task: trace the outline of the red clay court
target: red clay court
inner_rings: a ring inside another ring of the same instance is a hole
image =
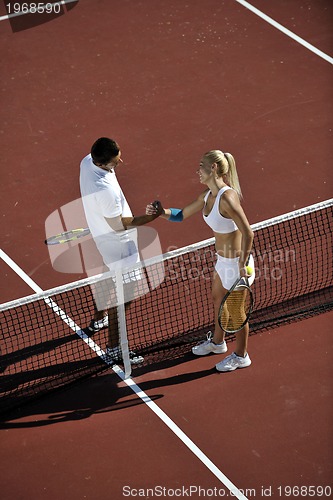
[[[116,173],[134,213],[143,214],[146,203],[159,198],[165,206],[184,206],[202,192],[196,172],[202,154],[213,147],[234,153],[244,196],[243,206],[252,224],[329,199],[332,195],[332,26],[333,8],[327,0],[255,0],[250,3],[240,0],[144,0],[82,0],[51,5],[51,12],[23,14],[22,2],[0,4],[0,32],[2,51],[1,99],[2,203],[1,303],[8,301],[84,278],[84,273],[63,274],[53,269],[45,242],[45,221],[52,212],[79,198],[79,165],[97,136],[112,136],[120,143],[125,166]],[[112,368],[1,415],[1,500],[109,499],[169,497],[224,498],[329,498],[332,494],[333,461],[332,442],[332,311],[253,335],[250,339],[251,368],[220,375],[213,368],[218,359],[212,356],[194,359],[189,352],[133,371],[132,379],[124,382]],[[200,216],[173,226],[159,219],[151,225],[158,231],[163,253],[212,237]],[[331,280],[332,267],[326,272]]]

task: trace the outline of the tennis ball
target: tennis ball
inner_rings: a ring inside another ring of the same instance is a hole
[[[246,266],[246,271],[249,276],[250,276],[252,275],[254,271],[252,267],[250,266]]]

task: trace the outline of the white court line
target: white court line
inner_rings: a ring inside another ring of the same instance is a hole
[[[288,29],[255,7],[245,0],[235,0],[242,5],[267,22],[288,36],[314,53],[318,56],[330,63],[333,64],[333,58],[329,56]],[[29,11],[19,12],[5,15],[0,17],[0,21],[4,21],[9,19],[15,17],[28,14],[30,10]],[[61,4],[63,5],[77,1],[78,0],[60,0],[57,2],[46,2],[54,5]]]
[[[77,335],[80,336],[83,341],[87,343],[92,350],[107,364],[112,364],[109,359],[101,348],[89,337],[85,334],[82,330],[53,300],[46,296],[43,300]],[[19,266],[0,248],[0,256],[9,267],[29,286],[37,293],[44,292]]]
[[[28,10],[21,11],[14,13],[5,15],[0,17],[0,22],[2,21],[9,20],[9,19],[23,15],[26,15],[30,13],[35,14],[33,13],[39,14],[35,12],[31,12],[31,9]],[[48,5],[57,5],[59,4],[64,5],[70,3],[72,3],[79,0],[60,0],[56,2],[50,2],[44,1],[44,5],[50,4]],[[36,4],[38,5],[38,1],[36,0]]]
[[[306,41],[268,16],[258,9],[246,1],[244,0],[236,0],[236,1],[273,26],[288,36],[314,53],[328,62],[333,64],[333,58],[329,56]]]
[[[247,498],[227,477],[177,425],[156,403],[152,401],[150,397],[137,385],[131,377],[125,379],[125,374],[121,368],[117,365],[112,367],[113,370],[120,378],[153,412],[183,443],[210,471],[230,492],[231,496],[243,500],[247,500]],[[44,298],[46,304],[53,309],[56,314],[76,333],[106,362],[105,354],[98,345],[94,343],[64,311],[51,299]],[[27,284],[37,293],[43,291],[2,249],[1,249],[0,250],[0,256],[13,271]]]

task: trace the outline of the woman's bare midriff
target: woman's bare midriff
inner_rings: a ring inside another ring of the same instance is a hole
[[[221,256],[227,258],[235,258],[240,256],[241,252],[241,233],[239,230],[233,231],[235,232],[225,234],[219,233],[214,233],[215,239],[215,244],[216,252]]]

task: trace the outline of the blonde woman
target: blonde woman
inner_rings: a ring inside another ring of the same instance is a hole
[[[250,254],[253,240],[253,232],[239,201],[242,196],[234,158],[230,153],[224,153],[219,150],[212,150],[203,155],[197,172],[201,183],[207,186],[208,190],[204,191],[196,200],[182,209],[169,208],[163,210],[161,217],[173,222],[180,222],[198,212],[202,212],[204,221],[210,226],[215,237],[215,243],[217,258],[213,280],[212,293],[215,315],[215,330],[207,335],[207,340],[192,348],[193,355],[203,356],[211,353],[222,354],[227,352],[227,345],[224,338],[224,332],[220,327],[218,321],[219,307],[224,296],[238,277],[247,277],[246,267],[247,261],[254,270],[253,256]],[[235,351],[217,364],[216,369],[223,372],[246,367],[250,365],[251,361],[247,351],[248,347],[249,326],[247,325],[236,334]],[[151,203],[147,207],[146,214],[151,215],[156,213],[156,209]],[[254,280],[254,272],[248,279],[251,285]]]

